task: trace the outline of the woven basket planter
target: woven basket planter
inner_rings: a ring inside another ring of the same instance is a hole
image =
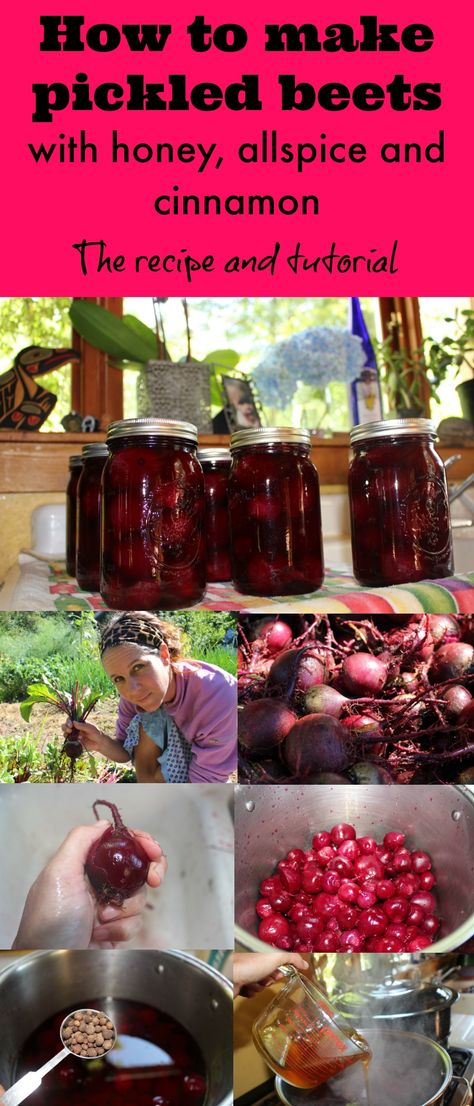
[[[213,365],[189,362],[180,364],[167,361],[152,360],[139,373],[137,384],[137,413],[139,417],[149,417],[170,418],[193,422],[201,433],[212,433],[210,381]]]

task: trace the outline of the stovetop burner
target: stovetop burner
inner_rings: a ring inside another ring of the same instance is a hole
[[[233,1101],[235,1106],[282,1106],[274,1087],[274,1077]],[[468,1080],[471,1086],[474,1086],[474,1050],[448,1046],[447,1050],[450,1056],[453,1067],[453,1074],[457,1077],[463,1077]],[[466,1092],[466,1087],[464,1083],[458,1083],[453,1080],[444,1095],[443,1106],[462,1106],[465,1100]]]
[[[452,1062],[454,1075],[458,1077],[464,1076],[472,1086],[474,1078],[474,1051],[467,1049],[448,1046],[447,1050],[450,1056]],[[445,1093],[443,1102],[443,1106],[459,1106],[464,1100],[466,1089],[464,1084],[459,1084],[453,1081]]]

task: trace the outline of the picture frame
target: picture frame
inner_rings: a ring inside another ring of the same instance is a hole
[[[233,432],[241,429],[262,427],[262,422],[258,402],[254,394],[249,376],[232,376],[228,374],[222,374],[221,378],[225,418],[229,432]]]

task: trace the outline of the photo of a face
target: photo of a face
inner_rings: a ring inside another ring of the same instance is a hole
[[[226,402],[225,412],[230,430],[234,430],[261,426],[261,420],[256,407],[250,384],[246,380],[223,376],[222,381]]]

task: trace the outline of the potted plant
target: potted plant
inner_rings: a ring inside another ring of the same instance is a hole
[[[134,316],[127,314],[120,317],[90,301],[74,299],[70,309],[70,318],[75,329],[86,342],[109,355],[115,366],[137,370],[137,405],[139,415],[184,419],[195,423],[201,432],[212,432],[211,408],[222,409],[222,389],[219,377],[221,371],[233,370],[239,361],[239,354],[229,349],[211,351],[201,362],[191,355],[191,337],[187,299],[182,300],[185,324],[186,354],[177,361],[173,361],[168,352],[162,306],[167,298],[154,298],[155,329],[151,328]]]
[[[456,390],[458,392],[464,417],[474,424],[474,309],[464,309],[455,313],[454,317],[446,317],[444,321],[452,325],[455,333],[446,336],[438,341],[428,340],[431,344],[429,349],[428,364],[429,370],[433,373],[443,374],[443,380],[450,368],[454,367],[457,372],[466,364],[472,372],[472,378],[464,381],[457,385]]]
[[[438,340],[427,335],[420,347],[410,351],[398,347],[395,340],[396,322],[389,324],[389,333],[384,341],[376,343],[376,352],[381,368],[382,385],[387,399],[390,413],[403,417],[418,417],[424,413],[426,392],[432,399],[437,400],[439,386],[446,380],[451,369],[458,371],[466,362],[474,372],[474,363],[468,356],[474,354],[474,311],[467,309],[455,313],[455,317],[447,317],[444,321],[455,326],[455,333]],[[474,422],[474,378],[457,386],[465,416]]]

